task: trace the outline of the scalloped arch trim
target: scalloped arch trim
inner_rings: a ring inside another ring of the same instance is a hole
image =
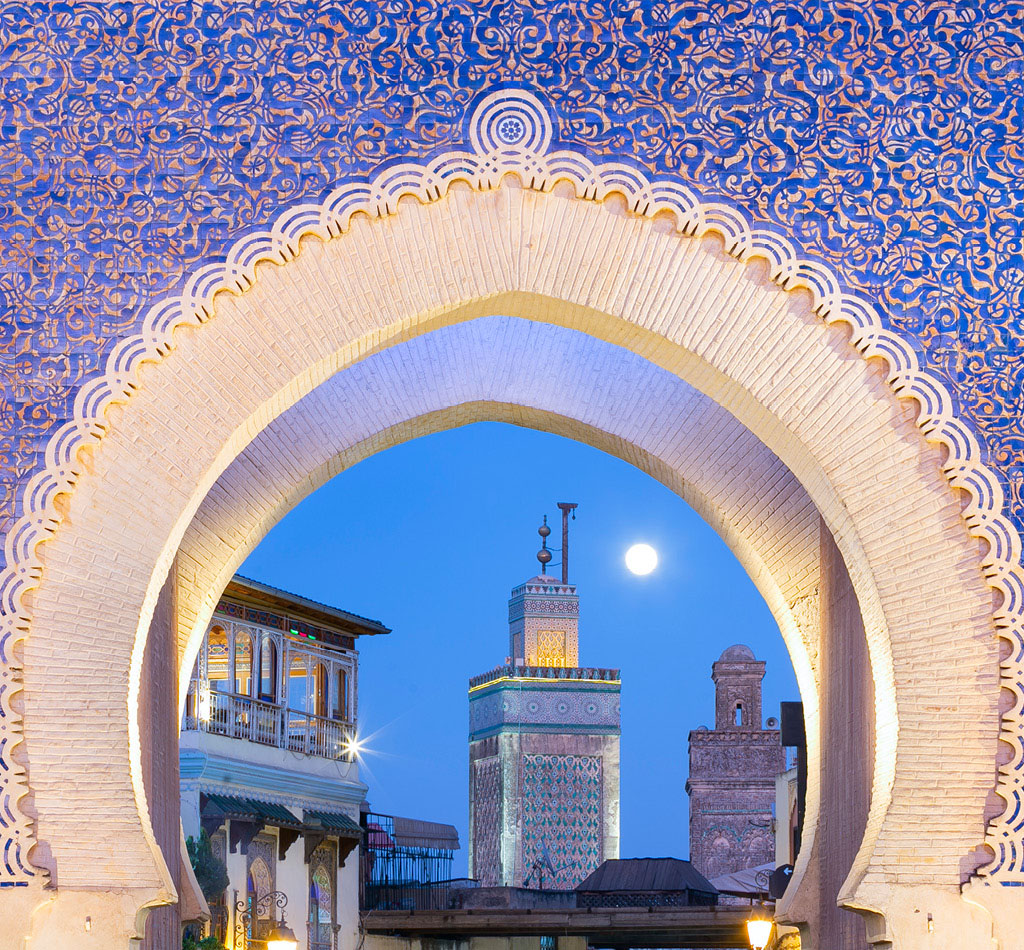
[[[118,343],[108,357],[104,372],[81,387],[75,399],[72,419],[55,432],[46,447],[44,465],[22,489],[22,515],[5,537],[6,568],[0,576],[0,886],[27,884],[36,874],[26,858],[33,841],[31,823],[19,805],[29,788],[27,776],[10,752],[22,739],[21,716],[11,703],[22,683],[15,645],[30,634],[31,615],[26,596],[43,574],[38,548],[61,524],[59,496],[72,491],[83,468],[77,453],[104,438],[106,408],[131,398],[141,362],[161,360],[172,347],[176,327],[201,324],[213,316],[214,297],[221,292],[243,293],[254,281],[260,262],[286,263],[297,256],[301,239],[314,234],[327,241],[345,232],[354,214],[382,217],[396,213],[400,199],[411,196],[426,204],[440,199],[457,180],[483,191],[495,187],[506,174],[517,174],[527,188],[549,192],[559,181],[571,181],[579,198],[601,201],[613,193],[624,195],[631,213],[649,217],[668,212],[683,235],[721,234],[729,254],[740,262],[756,257],[768,260],[771,279],[784,289],[803,287],[812,293],[814,311],[827,323],[844,322],[851,328],[851,342],[865,358],[880,357],[888,366],[887,382],[897,396],[918,403],[916,423],[928,441],[944,446],[948,454],[942,469],[949,483],[969,496],[962,513],[970,535],[984,541],[983,568],[987,582],[1001,596],[993,621],[1011,649],[1001,664],[1002,685],[1013,694],[1013,705],[1003,714],[1000,738],[1012,748],[1010,760],[1000,766],[996,790],[1006,804],[1002,814],[990,822],[986,838],[996,857],[981,873],[989,883],[1024,884],[1024,577],[1021,536],[1004,514],[1005,495],[997,476],[983,462],[978,440],[955,415],[953,399],[943,383],[922,368],[916,351],[906,339],[885,328],[873,303],[844,291],[836,275],[823,265],[799,258],[793,245],[775,232],[754,229],[738,209],[705,202],[683,183],[651,179],[626,163],[596,163],[579,151],[553,149],[552,117],[539,98],[526,91],[500,91],[480,100],[467,123],[469,150],[446,152],[423,164],[402,163],[385,167],[371,181],[353,179],[332,190],[321,204],[303,204],[283,212],[272,228],[239,238],[224,261],[204,266],[189,279],[181,295],[160,301],[149,309],[138,333]]]

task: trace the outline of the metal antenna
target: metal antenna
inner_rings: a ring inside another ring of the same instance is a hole
[[[561,502],[556,504],[562,512],[562,550],[561,555],[562,585],[568,585],[569,549],[569,544],[568,523],[570,511],[574,512],[572,516],[575,521],[575,515],[574,510],[578,507],[578,503],[569,503]]]

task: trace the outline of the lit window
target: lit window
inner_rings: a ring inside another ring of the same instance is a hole
[[[252,638],[248,633],[240,632],[235,634],[234,653],[235,662],[234,683],[234,692],[239,695],[252,695],[252,675],[253,643]]]
[[[564,631],[539,631],[537,635],[537,665],[544,667],[567,667],[566,635]]]
[[[299,712],[306,712],[307,692],[307,680],[308,672],[304,656],[293,656],[290,665],[288,687],[288,705],[290,709]]]
[[[261,699],[270,702],[276,701],[277,695],[277,644],[268,636],[264,636],[261,647],[260,656],[260,687],[259,694]]]
[[[229,664],[228,635],[224,628],[216,626],[209,631],[207,650],[207,678],[210,690],[220,692],[229,692]]]
[[[334,701],[334,718],[343,721],[348,721],[348,674],[347,670],[342,668],[337,670],[336,683],[336,691]]]
[[[315,668],[314,675],[314,702],[312,712],[316,715],[325,719],[328,715],[328,676],[326,664],[318,663]]]

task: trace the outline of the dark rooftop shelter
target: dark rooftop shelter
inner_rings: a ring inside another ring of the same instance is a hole
[[[718,903],[718,890],[686,860],[671,858],[608,859],[576,887],[577,907],[649,907],[672,906],[712,906]]]

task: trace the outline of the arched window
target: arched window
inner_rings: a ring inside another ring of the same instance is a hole
[[[309,860],[309,881],[308,950],[330,950],[335,946],[334,937],[336,918],[337,850],[334,844],[324,841],[314,851]]]
[[[275,702],[277,698],[277,674],[278,654],[277,645],[270,636],[263,636],[260,652],[260,675],[259,698],[269,702]]]
[[[335,719],[342,721],[348,721],[349,717],[348,712],[348,671],[344,668],[338,668],[336,675],[336,690],[334,698],[334,709],[333,714]]]
[[[249,914],[248,925],[246,929],[246,936],[250,939],[255,936],[255,929],[253,923],[257,910],[259,896],[255,880],[250,869],[246,879],[246,903]]]
[[[329,682],[326,664],[318,663],[314,671],[314,688],[313,705],[311,710],[315,715],[326,718],[328,714],[328,696]]]
[[[737,703],[735,708],[734,719],[734,724],[737,726],[741,726],[743,723],[742,716],[743,718],[743,708],[742,703]]]
[[[234,644],[234,693],[241,695],[252,695],[253,647],[252,637],[247,633],[239,631],[235,633]]]
[[[273,873],[263,857],[258,857],[251,858],[247,878],[247,900],[253,921],[270,917],[275,913],[273,903],[264,900],[275,888]],[[256,936],[255,932],[249,936]]]
[[[210,689],[219,692],[228,692],[230,688],[229,679],[229,662],[228,635],[224,628],[216,626],[209,631],[206,655],[207,663],[207,680]]]
[[[334,890],[330,872],[323,864],[311,870],[311,878],[309,907],[310,939],[312,948],[330,947],[334,920]]]
[[[291,657],[289,670],[287,700],[289,709],[300,712],[307,712],[306,704],[308,691],[307,684],[308,671],[305,658],[299,654]]]

